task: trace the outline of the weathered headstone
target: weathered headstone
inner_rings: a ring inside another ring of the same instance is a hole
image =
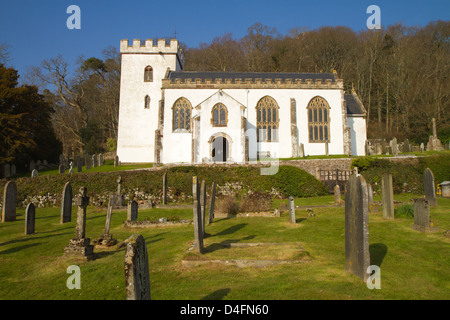
[[[118,183],[116,194],[113,194],[111,199],[112,203],[112,206],[116,208],[125,206],[125,200],[122,194],[122,181],[123,181],[121,176],[119,176],[117,180],[117,185]]]
[[[368,201],[369,211],[370,211],[373,204],[374,203],[373,198],[373,192],[372,185],[367,183],[368,195]]]
[[[162,200],[162,204],[165,205],[167,204],[167,173],[164,173],[163,175],[163,179]]]
[[[31,178],[37,177],[38,175],[38,170],[34,169],[33,170],[31,174]]]
[[[111,195],[109,200],[110,200],[108,205],[105,223],[105,228],[104,232],[98,239],[94,241],[94,244],[96,244],[109,247],[115,245],[117,242],[117,240],[112,238],[114,237],[110,233],[110,228],[112,213],[112,197]]]
[[[64,255],[69,256],[74,256],[85,259],[89,260],[93,258],[94,254],[93,249],[93,245],[90,245],[90,239],[86,237],[86,209],[89,203],[89,197],[87,197],[87,191],[86,187],[80,187],[78,196],[75,199],[75,203],[78,207],[77,211],[76,234],[76,239],[69,239],[69,246],[64,248]]]
[[[4,189],[2,208],[2,222],[11,221],[15,221],[16,219],[17,192],[17,187],[14,181],[8,181],[5,186]]]
[[[93,154],[92,157],[92,166],[93,168],[98,167],[98,159],[96,154]]]
[[[370,144],[370,143],[367,139],[365,142],[365,155],[367,156],[371,155]]]
[[[304,156],[305,158],[305,154],[304,147],[303,143],[300,143],[299,148],[299,157],[303,158]]]
[[[60,164],[59,167],[59,172],[60,174],[64,174],[65,172],[65,168],[64,164]]]
[[[397,139],[395,137],[390,141],[391,153],[395,156],[399,155],[398,154],[398,148]]]
[[[16,168],[15,164],[12,164],[10,168],[10,174],[11,176],[15,176],[16,174]]]
[[[74,173],[73,164],[72,160],[70,163],[69,173]]]
[[[202,229],[203,235],[205,235],[206,213],[206,181],[204,180],[202,180],[200,191],[200,205],[201,211],[202,225]]]
[[[291,196],[288,197],[289,205],[289,213],[290,221],[292,224],[296,224],[295,209],[294,200],[295,199]]]
[[[200,194],[200,186],[198,182],[198,177],[194,175],[193,180],[192,188],[193,192],[193,212],[194,232],[195,240],[194,249],[199,253],[203,253],[203,235],[201,211],[199,198]]]
[[[133,200],[128,204],[127,213],[127,221],[136,221],[138,217],[138,204],[137,202]]]
[[[85,169],[87,170],[92,168],[92,162],[91,158],[87,153],[84,157],[85,167],[86,167]]]
[[[4,172],[3,174],[4,178],[9,178],[11,175],[11,169],[9,164],[5,164],[3,168]]]
[[[403,146],[403,151],[404,153],[409,152],[411,152],[411,145],[409,144],[409,140],[407,139],[405,139]]]
[[[126,285],[126,300],[151,300],[148,255],[144,237],[141,235],[133,235],[127,239],[127,245],[125,255],[125,261],[124,266]]]
[[[394,219],[394,207],[393,186],[392,175],[389,173],[385,172],[382,176],[382,198],[383,218],[386,219]]]
[[[430,208],[428,200],[422,198],[418,199],[414,199],[414,222],[413,229],[423,232],[435,232],[439,230],[432,226],[430,220]]]
[[[71,221],[72,209],[72,196],[73,198],[72,188],[70,182],[67,182],[64,186],[62,194],[61,213],[60,224],[64,223],[69,222]]]
[[[441,183],[440,184],[441,192],[441,196],[446,198],[450,198],[450,181],[445,181]]]
[[[429,205],[432,206],[437,206],[437,202],[435,189],[434,176],[432,171],[428,168],[426,168],[423,175],[423,179],[425,195],[425,199],[428,200]]]
[[[26,208],[25,213],[25,234],[33,234],[35,231],[35,207],[33,203],[29,203]]]
[[[104,161],[103,156],[104,155],[100,154],[98,156],[98,164],[99,166],[103,166],[104,165]]]
[[[346,270],[358,276],[366,282],[368,277],[367,269],[370,264],[369,242],[368,215],[368,198],[366,182],[362,175],[352,174],[346,186],[345,197],[345,246]]]
[[[420,151],[422,154],[425,150],[424,144],[423,141],[420,145]]]
[[[82,168],[83,164],[82,159],[81,157],[78,157],[76,158],[77,172],[82,172]]]
[[[117,154],[114,158],[114,167],[117,167],[119,164],[119,158]]]
[[[340,188],[338,184],[336,184],[336,186],[334,188],[334,200],[335,204],[340,204],[341,202],[341,195]]]
[[[213,181],[212,183],[211,190],[211,197],[210,202],[209,217],[208,224],[210,224],[213,222],[214,214],[215,199],[216,189],[216,182]]]

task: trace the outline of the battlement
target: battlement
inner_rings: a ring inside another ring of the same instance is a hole
[[[124,39],[120,41],[120,52],[123,53],[167,53],[178,54],[180,59],[183,61],[184,59],[184,54],[181,48],[178,43],[178,39],[170,39],[170,43],[166,43],[166,39],[157,39],[155,44],[153,39],[146,39],[144,42],[139,39],[133,39],[131,46],[128,39]]]

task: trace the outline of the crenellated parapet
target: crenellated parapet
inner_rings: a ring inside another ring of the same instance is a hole
[[[184,62],[184,54],[181,48],[178,43],[178,39],[172,39],[168,42],[164,39],[158,39],[155,41],[152,39],[146,39],[144,42],[139,39],[134,39],[130,46],[129,39],[123,39],[120,43],[120,53],[125,54],[160,54],[162,53],[167,54],[177,54],[180,60]]]
[[[277,78],[273,79],[269,78],[265,79],[261,78],[218,78],[214,79],[208,78],[191,78],[167,78],[162,80],[162,88],[170,88],[174,89],[181,88],[208,88],[221,89],[225,88],[246,89],[267,89],[272,88],[283,89],[344,89],[343,79],[327,79],[324,81],[321,79],[297,79],[285,78],[287,79]]]

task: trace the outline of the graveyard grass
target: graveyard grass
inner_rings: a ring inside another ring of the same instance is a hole
[[[450,199],[438,198],[438,207],[431,207],[431,218],[439,233],[422,233],[412,229],[413,219],[399,216],[394,220],[384,220],[381,211],[369,213],[369,235],[371,263],[380,267],[381,275],[381,290],[369,289],[360,278],[345,271],[344,207],[325,206],[333,203],[333,196],[295,199],[297,224],[290,224],[287,212],[278,218],[270,217],[241,217],[226,219],[216,218],[211,225],[206,225],[205,250],[204,259],[266,259],[273,247],[266,250],[262,247],[252,250],[236,248],[221,248],[218,244],[225,242],[250,243],[264,243],[299,242],[312,261],[261,268],[214,265],[204,265],[194,268],[181,265],[181,261],[189,256],[188,250],[194,239],[193,225],[168,226],[145,229],[123,228],[123,222],[126,218],[126,211],[113,211],[110,232],[120,243],[134,234],[143,234],[148,250],[152,299],[161,300],[242,299],[246,300],[335,299],[371,300],[376,299],[450,299],[450,258],[449,251],[450,239],[443,236],[443,231],[450,229]],[[76,208],[74,206],[71,223],[59,224],[60,208],[36,208],[36,234],[24,235],[24,209],[18,209],[17,221],[0,223],[0,299],[13,299],[125,299],[124,257],[125,246],[108,249],[95,249],[96,259],[88,262],[62,256],[64,248],[75,235]],[[106,210],[89,206],[87,212],[86,233],[91,241],[104,232]],[[172,216],[192,220],[192,209],[177,209],[170,206],[166,208],[140,209],[138,220]],[[70,265],[78,265],[81,270],[81,289],[67,289],[66,282],[71,275],[65,272]],[[395,195],[395,200],[405,202],[421,196],[409,194]],[[298,257],[296,252],[289,251],[284,254],[276,253],[277,258],[289,259]],[[313,209],[314,217],[307,216],[307,208]],[[292,246],[285,246],[281,250],[292,250]],[[273,206],[278,207],[280,201],[274,201]],[[381,196],[375,196],[375,201],[381,201]]]

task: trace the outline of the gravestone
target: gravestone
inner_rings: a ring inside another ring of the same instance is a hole
[[[336,184],[336,186],[334,188],[334,200],[335,204],[340,204],[341,202],[341,195],[340,188],[338,184]]]
[[[133,200],[128,204],[127,213],[127,221],[136,221],[138,217],[138,204],[137,202]]]
[[[69,222],[71,221],[72,207],[72,199],[73,195],[72,192],[72,188],[70,182],[67,182],[64,186],[62,194],[61,213],[60,224],[64,223]]]
[[[423,141],[420,145],[420,152],[423,153],[425,149]]]
[[[110,233],[110,228],[112,213],[112,196],[110,196],[110,200],[108,205],[105,223],[105,229],[103,234],[96,240],[92,243],[96,244],[109,247],[115,245],[117,242],[117,240],[112,238],[114,237]]]
[[[64,256],[73,256],[84,259],[89,260],[94,257],[93,246],[94,245],[90,245],[90,239],[86,237],[86,209],[89,203],[89,197],[87,197],[87,191],[86,187],[80,187],[78,195],[75,199],[75,203],[78,207],[77,211],[76,234],[76,239],[69,239],[69,246],[64,248]]]
[[[104,161],[103,156],[104,155],[100,154],[98,156],[98,164],[99,166],[103,166],[104,165]]]
[[[200,205],[201,211],[202,225],[202,229],[203,235],[205,235],[206,211],[206,181],[204,180],[202,180],[200,191]]]
[[[124,196],[123,196],[121,191],[122,189],[122,181],[123,181],[121,176],[118,176],[117,183],[118,184],[116,193],[112,195],[111,202],[112,200],[112,205],[114,208],[121,207],[125,206],[125,201]]]
[[[70,163],[69,173],[72,173],[70,174],[74,173],[73,164],[72,160]]]
[[[4,178],[9,178],[11,175],[11,168],[9,164],[5,164],[3,168],[4,172],[3,174]]]
[[[450,198],[450,181],[445,181],[441,183],[440,184],[441,192],[441,196],[446,198]]]
[[[85,156],[84,154],[85,169],[87,170],[92,168],[92,163],[91,158],[87,153]]]
[[[29,203],[26,208],[25,213],[25,234],[33,234],[35,231],[35,207],[33,203]]]
[[[367,182],[368,196],[368,201],[369,211],[371,211],[371,207],[372,207],[374,202],[373,199],[373,190],[371,184],[368,184]]]
[[[16,168],[15,164],[12,164],[10,168],[10,175],[11,177],[16,175]]]
[[[305,156],[304,146],[303,143],[300,143],[299,148],[299,157],[304,158]]]
[[[82,168],[83,164],[82,159],[81,157],[78,157],[76,158],[77,172],[82,172]]]
[[[212,183],[211,190],[211,196],[209,213],[209,217],[208,224],[210,224],[213,222],[214,214],[215,199],[216,189],[216,182],[213,181]]]
[[[418,199],[414,199],[414,220],[413,229],[418,231],[425,232],[436,232],[439,230],[432,226],[430,220],[430,206],[428,200],[422,198]]]
[[[32,172],[35,168],[36,170],[36,166],[34,160],[31,160],[29,164],[29,171]]]
[[[200,186],[198,182],[198,177],[194,175],[193,180],[192,188],[193,192],[193,212],[194,234],[195,238],[194,249],[199,253],[203,253],[203,235],[201,211],[199,198],[200,192]]]
[[[366,181],[362,175],[352,174],[349,179],[346,185],[345,198],[345,245],[346,271],[355,274],[365,281],[367,281],[368,275],[366,271],[370,264],[369,241],[368,216],[368,197]]]
[[[37,177],[38,175],[38,170],[34,169],[33,170],[31,174],[31,178]]]
[[[391,154],[393,154],[395,156],[399,155],[398,154],[398,148],[397,139],[394,137],[390,142]]]
[[[125,261],[124,265],[126,288],[126,300],[151,300],[150,287],[149,267],[148,260],[148,255],[144,237],[141,235],[133,235],[126,240],[127,244],[125,255]]]
[[[394,205],[393,188],[392,175],[389,173],[384,172],[382,176],[382,198],[383,218],[386,219],[394,219]]]
[[[403,151],[404,153],[409,152],[413,151],[411,149],[411,145],[409,144],[409,140],[407,139],[405,139],[403,147]]]
[[[367,156],[371,155],[370,147],[370,143],[367,139],[365,142],[365,155]]]
[[[426,168],[423,175],[423,179],[425,195],[425,199],[428,200],[429,205],[432,206],[437,206],[437,202],[435,189],[434,176],[432,171],[428,168]]]
[[[289,205],[289,213],[290,221],[292,224],[296,224],[295,209],[294,200],[295,199],[291,196],[288,197]]]
[[[163,190],[162,199],[162,204],[165,205],[167,204],[167,173],[164,173],[163,176],[163,188],[162,192]]]
[[[60,174],[64,174],[65,172],[65,168],[64,164],[60,164],[59,167],[59,172]]]
[[[119,164],[119,158],[117,154],[114,158],[114,167],[117,167]]]
[[[36,163],[36,168],[38,171],[42,169],[42,164],[41,160],[37,160]]]
[[[96,155],[94,154],[93,153],[91,160],[92,162],[92,166],[93,168],[98,167],[98,159]]]
[[[8,181],[5,186],[4,189],[2,208],[2,222],[11,221],[15,221],[16,219],[17,192],[17,187],[14,181]]]

